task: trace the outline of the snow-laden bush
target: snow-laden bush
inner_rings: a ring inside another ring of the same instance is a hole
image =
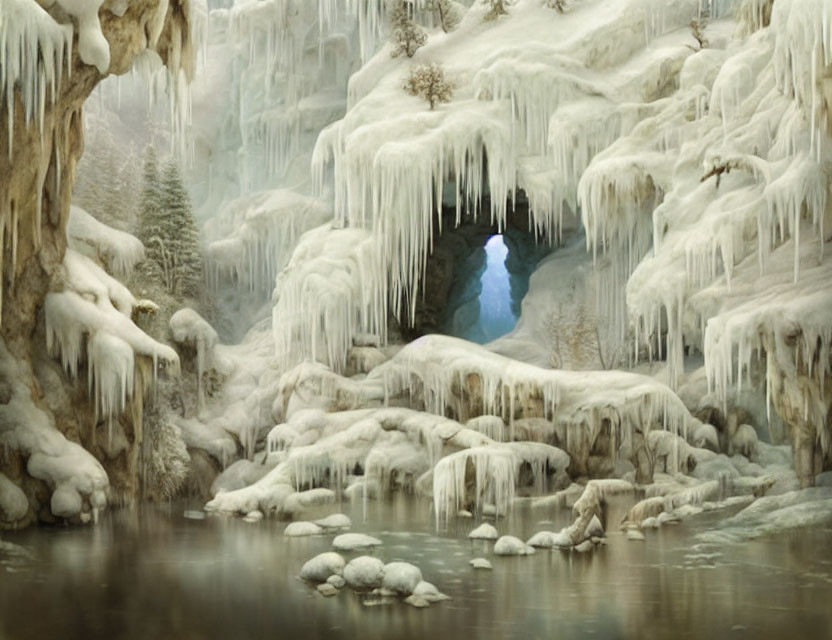
[[[445,78],[444,70],[436,62],[428,65],[420,65],[412,68],[403,87],[410,95],[421,97],[429,102],[430,108],[434,109],[437,103],[450,101],[453,93],[452,85]]]
[[[169,421],[160,407],[146,407],[143,422],[144,431],[143,450],[143,478],[145,495],[155,501],[166,501],[176,496],[182,487],[188,474],[190,458],[180,428]]]

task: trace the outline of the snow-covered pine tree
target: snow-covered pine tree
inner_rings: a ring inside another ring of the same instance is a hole
[[[391,56],[397,57],[404,53],[409,57],[413,56],[418,49],[426,43],[427,36],[424,30],[412,20],[408,4],[405,0],[393,0],[393,7],[391,13],[391,40],[394,46]]]
[[[171,287],[169,291],[179,298],[197,298],[201,295],[203,276],[203,263],[199,248],[199,232],[193,216],[190,199],[182,181],[178,165],[174,160],[169,160],[164,166],[161,174],[160,201],[162,212],[161,224],[163,243],[169,254],[172,270]]]
[[[147,284],[159,280],[166,291],[171,291],[172,275],[172,267],[169,249],[165,240],[165,230],[163,226],[163,213],[161,199],[161,189],[158,162],[154,146],[147,145],[143,167],[143,182],[140,198],[138,222],[136,234],[145,246],[145,259],[139,267],[140,274]]]

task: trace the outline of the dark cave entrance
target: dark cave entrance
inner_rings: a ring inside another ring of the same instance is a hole
[[[535,238],[528,228],[528,209],[524,199],[519,198],[513,209],[509,211],[505,228],[489,223],[488,205],[484,202],[481,213],[475,218],[472,214],[463,215],[459,225],[455,225],[455,208],[443,207],[443,232],[435,236],[433,253],[428,257],[425,273],[418,296],[413,326],[406,331],[408,340],[433,332],[463,338],[481,345],[490,342],[512,331],[519,319],[522,300],[528,290],[529,278],[541,259],[554,249],[543,240]]]

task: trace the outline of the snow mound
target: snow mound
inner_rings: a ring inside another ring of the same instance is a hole
[[[491,564],[487,559],[483,558],[475,558],[469,561],[469,563],[474,569],[478,569],[489,570],[493,568]]]
[[[362,590],[367,590],[381,587],[384,577],[384,563],[380,560],[376,558],[368,556],[361,556],[350,561],[343,570],[343,576],[349,586],[355,589]]]
[[[119,277],[127,276],[144,257],[144,246],[137,238],[130,234],[110,227],[100,222],[82,208],[74,205],[70,207],[70,213],[67,225],[67,234],[69,247],[107,266],[109,271]]]
[[[488,523],[484,523],[470,532],[468,537],[474,539],[496,540],[499,536],[497,529],[492,525]]]
[[[317,525],[325,529],[350,529],[352,524],[348,516],[340,513],[332,514],[322,519],[316,520],[313,522]]]
[[[422,574],[419,568],[411,564],[404,562],[392,562],[384,565],[384,575],[382,584],[382,588],[403,595],[425,595],[423,594],[415,594],[416,587],[422,584],[430,584],[422,582]],[[424,591],[429,587],[423,587]]]
[[[323,528],[312,522],[292,522],[284,530],[284,536],[299,537],[317,535],[323,533]]]
[[[526,544],[521,540],[513,536],[506,535],[499,538],[494,545],[493,551],[497,555],[529,555],[535,553],[534,548]]]
[[[333,552],[325,552],[316,556],[305,563],[301,569],[300,576],[303,579],[312,582],[321,583],[325,582],[333,575],[341,575],[345,568],[345,559],[340,555]]]
[[[334,549],[344,551],[351,551],[379,546],[383,543],[378,539],[368,535],[356,533],[346,533],[335,537],[332,544]]]

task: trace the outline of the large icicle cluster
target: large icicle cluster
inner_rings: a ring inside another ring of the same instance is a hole
[[[68,248],[63,261],[63,290],[49,293],[44,303],[47,345],[49,352],[60,358],[63,367],[72,379],[77,378],[80,366],[86,362],[89,391],[94,400],[97,418],[112,420],[124,410],[128,401],[142,395],[160,367],[177,372],[180,360],[174,350],[153,340],[132,322],[131,315],[136,302],[128,290],[88,258]],[[137,376],[133,373],[141,367],[144,361],[143,373]]]
[[[387,289],[377,241],[370,233],[360,228],[338,229],[325,225],[304,234],[285,269],[278,276],[274,292],[273,327],[276,352],[279,360],[288,367],[309,357],[326,363],[339,371],[344,369],[348,350],[357,334],[371,334],[381,341],[387,340]]]
[[[304,196],[290,190],[278,189],[243,196],[228,203],[219,214],[206,223],[203,234],[206,239],[206,257],[209,285],[216,290],[227,277],[247,289],[268,295],[274,286],[275,276],[284,268],[301,234],[328,221],[331,217],[331,208],[320,200]]]

